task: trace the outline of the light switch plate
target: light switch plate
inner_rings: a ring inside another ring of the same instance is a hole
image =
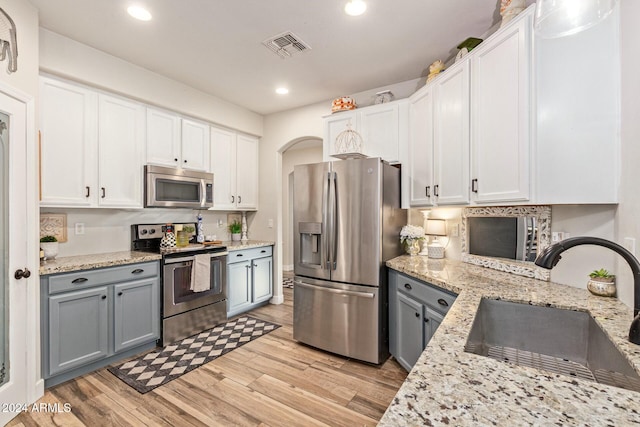
[[[84,235],[85,233],[85,224],[83,223],[75,223],[75,234],[78,235]]]
[[[628,250],[635,256],[636,254],[636,238],[626,237],[624,239],[624,247]]]

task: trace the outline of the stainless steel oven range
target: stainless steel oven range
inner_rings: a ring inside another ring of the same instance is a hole
[[[227,251],[225,246],[207,246],[199,244],[190,244],[185,248],[160,249],[160,241],[163,235],[162,228],[164,224],[143,224],[132,226],[132,250],[161,253],[162,257],[161,279],[162,283],[162,323],[161,346],[208,329],[227,320],[226,289],[226,273]],[[198,268],[200,277],[194,280]]]

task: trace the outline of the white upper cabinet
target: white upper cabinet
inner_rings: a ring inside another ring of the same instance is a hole
[[[466,59],[457,63],[440,76],[435,79],[433,83],[435,93],[434,118],[434,169],[435,173],[433,194],[438,205],[469,203],[469,134],[470,130],[469,89],[469,63]]]
[[[433,179],[433,89],[431,85],[424,87],[409,98],[409,155],[410,177],[410,206],[432,206]]]
[[[399,163],[402,159],[402,151],[408,143],[408,108],[407,99],[364,107],[354,110],[338,112],[324,118],[324,147],[323,152],[325,161],[336,160],[329,156],[336,154],[336,138],[343,131],[347,129],[347,125],[351,123],[351,129],[358,132],[363,140],[363,154],[369,157],[380,157],[390,163]]]
[[[108,95],[99,94],[98,159],[99,193],[98,205],[109,207],[131,207],[138,208],[143,207],[143,177],[145,130],[145,107],[141,104]]]
[[[258,138],[247,136],[239,134],[237,138],[236,164],[237,170],[236,176],[237,190],[237,208],[244,210],[253,210],[257,209],[258,199]]]
[[[472,201],[479,203],[530,200],[530,166],[531,68],[531,41],[533,9],[528,9],[517,21],[506,27],[475,49],[471,58],[471,101],[471,181]]]
[[[41,140],[41,206],[56,206],[85,207],[94,205],[98,194],[96,169],[98,128],[97,119],[97,92],[46,77],[40,77],[40,117]]]
[[[143,197],[142,187],[144,156],[145,128],[145,110],[143,105],[120,98],[98,93],[87,88],[41,76],[41,117],[42,147],[41,164],[42,206],[77,207],[108,207],[137,208],[142,207]]]
[[[211,127],[211,170],[214,175],[214,205],[212,210],[256,210],[258,205],[258,138],[214,127]]]
[[[186,119],[182,119],[182,156],[180,166],[185,169],[204,171],[209,171],[209,166],[210,162],[209,158],[210,146],[210,127],[208,124]]]
[[[147,108],[147,163],[199,171],[209,171],[209,157],[210,149],[209,124],[182,118],[176,114],[152,108]]]
[[[181,159],[181,136],[180,117],[174,113],[163,111],[148,107],[147,112],[147,163],[172,167],[179,167]]]

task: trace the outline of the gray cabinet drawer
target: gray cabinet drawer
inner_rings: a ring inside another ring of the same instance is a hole
[[[412,278],[400,273],[397,277],[397,287],[398,291],[415,299],[443,314],[446,314],[455,300],[456,296],[442,289],[435,286]]]
[[[99,285],[107,284],[140,279],[159,275],[159,264],[156,260],[152,262],[131,264],[115,267],[109,267],[101,269],[82,271],[57,275],[49,277],[49,294],[53,294],[67,291],[87,288]]]
[[[261,257],[265,257],[272,256],[272,246],[265,246],[263,247],[253,248],[244,250],[230,251],[227,260],[227,264],[244,261]]]

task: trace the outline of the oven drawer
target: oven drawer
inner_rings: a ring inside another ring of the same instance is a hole
[[[100,285],[140,279],[159,275],[159,264],[156,260],[151,262],[131,264],[115,267],[109,267],[101,269],[87,270],[76,272],[57,275],[49,277],[49,294],[53,294],[73,290],[86,288]]]
[[[262,257],[272,256],[272,246],[266,246],[262,247],[254,248],[243,250],[230,250],[228,256],[227,264],[249,260]]]

